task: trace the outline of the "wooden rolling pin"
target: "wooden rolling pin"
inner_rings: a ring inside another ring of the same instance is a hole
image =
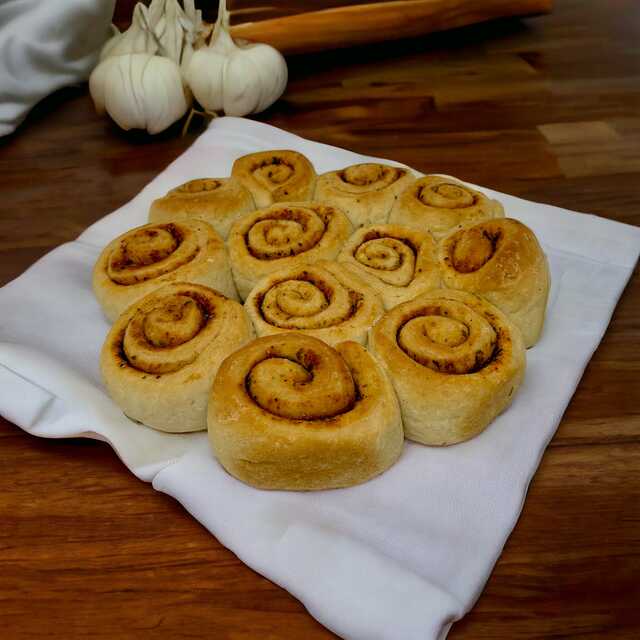
[[[392,0],[384,2],[350,5],[234,25],[230,28],[233,37],[269,43],[285,54],[293,54],[345,47],[417,36],[503,17],[518,16],[527,16],[551,12],[552,0]]]

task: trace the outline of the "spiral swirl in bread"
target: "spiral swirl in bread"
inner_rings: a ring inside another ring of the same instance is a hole
[[[430,289],[438,287],[440,282],[436,259],[436,245],[429,233],[396,225],[386,224],[359,228],[349,239],[338,257],[338,261],[350,267],[380,295],[387,310]]]
[[[230,227],[234,220],[240,216],[255,209],[253,198],[247,189],[235,178],[203,178],[189,181],[171,190],[163,197],[155,200],[150,207],[149,216],[149,222],[155,223],[195,219],[203,220],[212,226],[223,239],[227,238]]]
[[[367,332],[382,314],[383,306],[377,294],[355,274],[336,262],[321,261],[312,265],[306,264],[280,270],[263,278],[250,293],[245,303],[245,309],[252,321],[258,336],[297,331],[320,338],[331,345],[347,340],[354,340],[362,344],[366,342]]]
[[[263,489],[311,490],[344,487],[363,482],[383,472],[397,460],[402,449],[403,435],[397,399],[389,382],[378,364],[360,344],[348,341],[337,345],[335,349],[313,337],[298,333],[287,333],[257,339],[225,359],[213,384],[208,414],[209,437],[215,455],[228,472],[244,482]]]
[[[414,178],[407,169],[377,163],[365,163],[350,166],[339,171],[328,172],[318,177],[314,199],[341,208],[355,227],[366,225],[386,223],[390,212],[398,196],[409,187]]]
[[[533,232],[517,220],[505,218],[485,221],[470,227],[460,229],[441,240],[439,248],[439,261],[444,286],[462,290],[480,295],[506,313],[521,331],[527,348],[537,343],[543,326],[550,283],[550,275],[546,257]]]
[[[228,297],[237,298],[223,241],[210,225],[200,220],[185,220],[180,222],[150,224],[135,228],[121,235],[108,244],[98,258],[93,271],[93,286],[94,292],[107,318],[113,322],[129,306],[149,293],[171,282],[186,281],[210,286]]]
[[[465,292],[441,289],[423,294],[388,311],[372,330],[370,344],[372,351],[384,364],[394,384],[401,406],[406,437],[421,443],[433,445],[449,445],[469,439],[480,432],[510,404],[523,378],[525,367],[525,349],[520,332],[502,312],[477,296]]]
[[[106,339],[101,354],[101,368],[104,382],[111,397],[129,417],[156,429],[171,432],[185,432],[206,429],[206,406],[212,381],[222,360],[253,337],[253,330],[240,304],[205,286],[186,283],[173,283],[159,289],[135,303],[115,322]]]
[[[313,202],[300,203],[279,203],[243,216],[232,227],[228,242],[230,260],[234,278],[241,297],[245,299],[259,279],[280,269],[323,260],[331,260],[336,256],[351,232],[351,225],[344,214],[333,207]]]
[[[452,178],[429,175],[417,180],[399,196],[389,217],[389,222],[429,231],[437,239],[447,234],[458,225],[475,223],[480,221],[504,216],[503,206],[497,201],[490,199],[480,192],[470,188]]]
[[[316,174],[312,164],[303,154],[289,150],[271,150],[246,155],[239,158],[234,162],[232,169],[232,176],[239,180],[251,193],[257,207],[262,208],[267,207],[275,202],[311,200],[315,188]]]

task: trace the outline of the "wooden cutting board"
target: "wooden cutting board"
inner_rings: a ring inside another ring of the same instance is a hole
[[[264,42],[272,45],[287,55],[346,47],[417,36],[503,17],[528,16],[551,12],[552,0],[390,0],[346,3],[333,0],[294,1],[286,0],[269,5],[251,0],[247,1],[238,0],[231,2],[232,32],[233,37]],[[206,16],[212,20],[216,16]]]

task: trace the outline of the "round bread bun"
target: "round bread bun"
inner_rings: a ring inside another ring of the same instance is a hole
[[[234,353],[224,361],[213,384],[208,413],[209,438],[215,455],[226,470],[241,481],[261,489],[296,490],[314,490],[346,487],[367,481],[390,467],[399,458],[403,444],[403,433],[397,399],[382,369],[362,345],[349,341],[338,344],[335,349],[314,337],[298,333],[286,333],[257,339]]]
[[[202,220],[211,225],[222,238],[226,239],[232,223],[240,216],[256,209],[251,194],[236,178],[229,178],[204,178],[191,180],[171,190],[163,197],[155,200],[150,207],[149,216],[149,222],[153,223],[197,219]]]
[[[499,309],[475,295],[460,291],[439,289],[421,295],[388,311],[372,330],[369,343],[371,350],[383,364],[393,383],[400,402],[406,438],[428,445],[451,445],[471,438],[483,431],[512,401],[523,379],[526,363],[525,350],[520,331]]]
[[[428,231],[437,239],[446,235],[457,226],[463,224],[472,224],[480,221],[504,216],[503,206],[496,200],[490,199],[482,193],[467,186],[453,178],[429,175],[417,180],[399,196],[389,216],[389,222]]]
[[[138,301],[123,313],[113,325],[102,348],[100,364],[104,382],[111,397],[127,416],[157,430],[176,433],[202,430],[206,429],[206,410],[211,385],[220,364],[227,356],[253,338],[253,329],[240,304],[205,286],[187,283],[173,283],[159,289]]]
[[[446,287],[466,291],[480,295],[506,313],[521,331],[527,349],[536,343],[542,331],[550,285],[550,274],[546,257],[533,231],[517,220],[506,218],[485,221],[470,227],[459,229],[442,240],[439,247],[439,261],[443,282]]]
[[[293,331],[299,331],[323,340],[333,346],[345,340],[353,340],[362,344],[366,342],[368,331],[383,313],[383,305],[376,292],[359,277],[341,264],[329,261],[320,261],[314,264],[305,264],[281,269],[261,279],[248,296],[244,305],[258,336],[277,334]]]
[[[93,291],[107,318],[112,322],[129,306],[151,292],[169,283],[177,281],[187,281],[212,287],[227,297],[238,299],[236,293],[223,241],[210,225],[200,220],[185,220],[178,222],[148,224],[128,231],[111,241],[100,254],[93,271]]]
[[[386,309],[391,308],[439,285],[440,281],[436,258],[436,244],[429,233],[398,225],[382,224],[359,228],[348,240],[338,257],[338,261],[352,269],[380,295]]]
[[[241,298],[245,300],[251,290],[261,278],[278,270],[321,260],[331,260],[335,258],[352,231],[349,221],[341,211],[333,207],[315,202],[278,203],[266,208],[247,214],[234,223],[228,238],[229,255],[234,279]]]
[[[290,150],[271,150],[253,153],[238,158],[234,163],[232,169],[232,176],[239,180],[251,193],[257,207],[264,208],[276,202],[306,201],[312,199],[316,181],[316,173],[312,164],[303,154]]]
[[[317,178],[314,199],[337,207],[344,211],[354,227],[365,225],[382,224],[387,222],[390,212],[398,197],[413,182],[414,177],[408,169],[374,163],[364,163],[350,166],[338,171],[334,171],[323,174]]]

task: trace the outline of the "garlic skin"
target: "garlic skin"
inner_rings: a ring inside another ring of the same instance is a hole
[[[262,111],[276,101],[283,93],[287,83],[288,75],[287,65],[282,55],[274,48],[266,44],[234,42],[229,32],[229,13],[226,7],[226,0],[220,0],[219,15],[209,45],[194,51],[186,69],[186,78],[196,99],[208,111],[223,111],[230,116],[241,116]]]
[[[195,0],[184,0],[184,10],[183,14],[179,19],[184,29],[184,41],[182,55],[180,62],[182,72],[186,77],[186,72],[192,56],[195,50],[204,44],[204,40],[209,33],[210,26],[205,26],[202,19],[202,12],[195,9]]]
[[[120,33],[113,24],[114,35],[105,43],[100,53],[100,62],[110,57],[134,53],[144,53],[155,54],[158,49],[158,40],[149,32],[148,27],[154,28],[161,15],[158,10],[158,6],[153,3],[149,9],[140,2],[134,8],[131,25],[126,31]]]
[[[151,134],[159,133],[183,116],[191,102],[191,95],[184,85],[178,65],[168,58],[144,53],[134,53],[108,57],[95,68],[90,77],[89,86],[97,113],[107,112],[122,129],[145,129]]]
[[[158,39],[162,54],[178,64],[180,64],[186,37],[186,30],[187,20],[184,12],[177,0],[153,0],[162,3],[162,16],[153,30]]]
[[[121,33],[115,24],[111,24],[112,35],[103,46],[100,52],[99,57],[99,62],[110,56],[112,52],[122,39],[124,35],[124,32]]]

